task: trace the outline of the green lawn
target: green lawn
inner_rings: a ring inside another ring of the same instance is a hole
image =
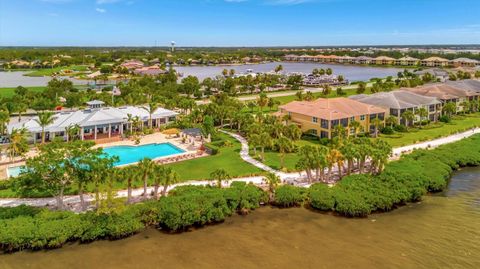
[[[25,76],[37,77],[44,76],[50,76],[54,73],[59,72],[62,70],[70,70],[77,71],[81,72],[88,71],[87,66],[81,65],[72,65],[70,66],[63,66],[51,68],[38,69],[32,72],[25,74]]]
[[[410,129],[408,133],[396,133],[393,135],[381,135],[380,138],[384,140],[394,147],[399,147],[435,139],[476,127],[480,126],[480,113],[473,113],[475,114],[463,115],[455,116],[450,123],[440,123],[432,124],[422,127],[422,129],[416,128]]]
[[[264,163],[269,166],[273,168],[278,170],[282,170],[280,163],[280,154],[277,152],[265,150],[265,159]],[[285,170],[289,172],[296,171],[295,167],[299,159],[300,159],[297,153],[287,153],[285,155],[284,162]],[[306,140],[303,139],[295,142],[298,148],[305,145],[318,145],[320,144],[319,140]],[[250,155],[261,161],[261,151],[257,149],[257,155],[255,155],[253,150],[250,150]]]
[[[219,135],[223,140],[227,140],[232,143],[232,147],[221,147],[216,155],[176,163],[168,165],[177,172],[183,181],[192,180],[201,180],[210,178],[210,173],[217,169],[222,168],[226,170],[233,177],[245,176],[262,173],[262,170],[242,160],[239,153],[241,148],[241,144],[233,138],[225,134],[221,133]]]
[[[476,126],[480,126],[480,113],[475,113],[475,114],[456,116],[451,123],[437,123],[422,127],[422,129],[416,128],[411,128],[408,133],[396,133],[393,135],[381,135],[380,138],[388,142],[393,147],[399,147],[430,140],[446,136],[472,128]],[[272,168],[280,170],[280,156],[279,152],[267,151],[265,153],[265,159],[264,163]],[[285,155],[284,164],[287,171],[296,171],[295,166],[299,159],[298,155],[295,153],[290,153]],[[299,146],[306,145],[318,145],[320,142],[313,140],[300,140],[295,143]],[[257,156],[255,156],[252,149],[249,154],[259,160],[260,160],[260,151],[257,151]]]
[[[8,98],[13,96],[15,88],[11,87],[6,87],[8,88],[0,88],[0,96],[2,97],[6,97]],[[31,87],[24,87],[26,88],[33,92],[41,92],[45,90],[47,88],[44,86],[35,86]]]

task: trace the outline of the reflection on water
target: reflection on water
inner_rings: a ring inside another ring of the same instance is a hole
[[[451,182],[449,190],[445,194],[426,197],[421,203],[411,204],[389,213],[373,215],[365,219],[350,219],[312,212],[305,209],[279,209],[263,208],[247,216],[236,216],[228,219],[225,223],[204,228],[196,231],[171,235],[151,229],[128,239],[110,242],[102,241],[84,245],[74,244],[57,250],[36,252],[24,252],[0,256],[0,268],[187,268],[480,268],[480,207],[472,202],[480,196],[480,169],[463,169],[455,175]]]
[[[245,73],[248,69],[252,69],[254,73],[263,72],[268,72],[272,71],[280,64],[282,65],[285,72],[295,72],[310,73],[315,68],[322,68],[324,69],[331,68],[336,75],[342,75],[350,81],[365,81],[374,77],[381,78],[389,76],[397,76],[398,71],[403,71],[403,69],[387,67],[372,67],[348,65],[331,64],[309,63],[272,62],[274,63],[268,63],[252,65],[252,64],[247,65],[229,66],[182,66],[174,67],[178,72],[183,74],[185,77],[189,75],[196,76],[201,80],[202,80],[208,77],[215,77],[222,74],[222,69],[234,69],[237,74],[241,73]]]

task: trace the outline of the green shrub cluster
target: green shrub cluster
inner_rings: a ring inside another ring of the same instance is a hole
[[[150,201],[129,206],[119,213],[103,214],[96,212],[90,212],[83,214],[77,214],[66,211],[53,211],[25,206],[0,209],[0,248],[5,251],[28,249],[57,248],[70,241],[88,242],[100,239],[116,239],[123,238],[138,232],[148,226],[153,225],[161,227],[171,231],[181,231],[193,226],[199,226],[222,221],[234,213],[239,211],[243,212],[255,209],[267,201],[267,194],[254,185],[237,182],[229,188],[223,189],[211,187],[187,186],[176,189],[172,194],[157,201]]]
[[[299,206],[303,204],[306,199],[308,189],[303,188],[301,187],[297,187],[290,185],[282,185],[275,190],[275,205],[279,206],[280,207],[286,207]]]
[[[310,187],[309,196],[310,205],[314,208],[321,210],[330,210],[349,217],[360,217],[365,216],[375,211],[388,211],[399,205],[420,200],[422,196],[428,192],[437,192],[445,189],[452,171],[460,167],[480,165],[480,135],[451,144],[445,145],[432,150],[419,150],[403,157],[399,161],[395,161],[388,164],[380,175],[352,175],[344,177],[341,182],[330,189],[322,184],[316,184]]]

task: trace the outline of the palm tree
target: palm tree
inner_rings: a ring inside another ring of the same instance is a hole
[[[138,166],[128,166],[126,167],[121,169],[123,179],[126,181],[127,185],[127,204],[133,203],[132,202],[132,183],[135,179],[139,177],[141,171]]]
[[[42,112],[38,114],[38,119],[35,119],[36,122],[40,125],[42,129],[41,133],[42,139],[41,143],[44,144],[45,142],[45,128],[49,125],[53,123],[55,119],[54,114],[53,112],[47,111],[46,112]]]
[[[20,103],[16,104],[15,109],[18,114],[18,122],[22,121],[21,120],[22,114],[27,111],[28,106],[26,106],[28,105],[22,102],[18,102]]]
[[[213,171],[210,175],[210,180],[218,182],[217,183],[217,185],[220,189],[222,186],[222,181],[227,180],[231,178],[227,171],[221,168]]]
[[[261,93],[257,99],[257,104],[260,108],[261,110],[261,112],[263,112],[263,108],[266,106],[267,106],[269,99],[265,93]]]
[[[284,164],[285,154],[292,151],[294,147],[294,145],[292,141],[286,137],[283,136],[278,139],[277,138],[276,144],[278,148],[280,154],[280,158],[281,168],[284,168]]]
[[[6,123],[10,120],[10,116],[8,112],[9,111],[4,110],[0,110],[0,135],[3,135],[5,133],[5,129]]]
[[[379,137],[378,136],[379,131],[378,131],[380,124],[381,126],[384,122],[385,121],[381,120],[378,117],[374,118],[371,122],[374,126],[374,128],[375,138]]]
[[[169,186],[180,182],[180,179],[178,174],[169,167],[165,167],[163,170],[163,174],[162,185],[163,185],[162,196],[166,196],[167,191]]]
[[[445,104],[442,109],[443,114],[448,116],[449,117],[456,113],[456,104],[453,102],[449,102]]]
[[[149,105],[142,108],[147,111],[149,115],[149,128],[152,129],[153,125],[152,116],[155,111],[159,108],[159,104],[155,102],[150,102],[147,104]]]
[[[265,161],[265,148],[271,147],[273,143],[271,138],[269,134],[265,132],[264,132],[260,134],[258,138],[259,139],[258,143],[261,148],[262,156],[262,161]]]
[[[421,126],[425,118],[428,117],[428,111],[423,107],[420,108],[416,110],[416,114],[419,116],[420,120],[420,126]]]
[[[127,116],[127,121],[129,125],[130,129],[129,127],[130,131],[130,135],[134,134],[133,133],[133,126],[134,118],[132,114],[128,113]]]
[[[354,130],[354,135],[356,138],[361,131],[362,129],[361,123],[357,121],[353,120],[354,121],[350,121],[349,126],[349,130],[350,128]]]
[[[386,122],[386,124],[390,126],[391,128],[398,123],[398,118],[392,115],[388,116],[390,117],[387,117]]]
[[[11,132],[10,139],[10,143],[7,148],[7,154],[9,154],[12,161],[13,161],[14,157],[19,156],[23,156],[27,151],[28,153],[28,140],[27,142],[28,131],[24,128],[20,128],[22,129],[13,129]]]
[[[265,180],[268,185],[269,201],[270,203],[273,202],[274,195],[276,187],[280,184],[281,180],[280,179],[276,174],[272,173],[268,173],[266,177],[265,175]]]
[[[410,110],[408,110],[404,112],[401,115],[401,117],[404,121],[407,128],[408,129],[409,124],[412,123],[415,117],[414,113]]]
[[[140,170],[142,175],[143,187],[144,191],[143,193],[144,199],[147,199],[148,195],[147,190],[148,184],[148,180],[151,176],[154,170],[155,164],[152,160],[148,158],[144,158],[139,162],[138,166]]]
[[[75,140],[80,134],[81,127],[77,124],[73,124],[66,127],[65,131],[67,138],[67,142],[71,141],[75,141]]]

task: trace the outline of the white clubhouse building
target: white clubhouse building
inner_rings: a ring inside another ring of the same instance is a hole
[[[82,140],[95,140],[108,138],[121,137],[130,126],[129,118],[138,118],[142,127],[147,126],[150,118],[148,111],[142,107],[131,106],[117,107],[104,107],[104,102],[95,100],[87,102],[88,108],[83,110],[63,112],[59,112],[55,114],[53,123],[44,128],[47,141],[51,140],[56,137],[63,137],[68,141],[68,135],[66,131],[71,126],[80,126],[80,136]],[[34,143],[41,140],[42,128],[38,122],[38,115],[20,122],[10,122],[7,127],[8,132],[11,133],[13,129],[25,128],[31,135]],[[152,127],[156,128],[175,120],[178,113],[164,108],[158,108],[152,115]]]

